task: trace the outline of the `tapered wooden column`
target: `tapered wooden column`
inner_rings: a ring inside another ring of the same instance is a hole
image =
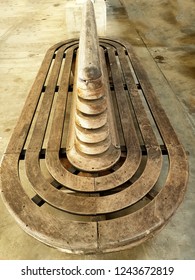
[[[67,156],[70,162],[79,169],[87,171],[97,171],[109,168],[116,163],[120,156],[120,148],[115,124],[114,115],[112,111],[112,104],[110,95],[103,49],[100,48],[97,33],[93,3],[89,0],[84,5],[78,55],[77,60],[73,95],[72,110],[70,118],[70,122],[67,145]]]

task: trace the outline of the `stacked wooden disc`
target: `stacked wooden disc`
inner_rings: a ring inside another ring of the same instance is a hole
[[[72,164],[81,170],[88,171],[101,171],[109,168],[117,162],[120,156],[120,148],[117,130],[115,126],[115,117],[112,113],[111,95],[109,93],[108,83],[105,63],[104,58],[104,51],[99,49],[99,42],[98,38],[94,11],[92,2],[88,0],[84,6],[79,46],[76,68],[72,110],[70,118],[69,131],[69,135],[67,143],[67,157]]]

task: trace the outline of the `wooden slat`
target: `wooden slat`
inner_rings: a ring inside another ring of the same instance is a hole
[[[32,151],[32,152],[37,151],[38,155],[42,145],[44,139],[45,133],[47,126],[54,96],[60,70],[64,53],[66,46],[62,46],[58,51],[54,60],[54,64],[49,79],[42,101],[40,109],[38,114],[33,132],[27,150],[27,155],[28,157],[28,153]]]
[[[52,61],[53,56],[56,50],[65,44],[68,46],[73,44],[75,40],[69,40],[58,43],[50,48],[48,50],[44,58],[35,80],[27,98],[20,116],[16,126],[12,135],[10,141],[6,150],[6,153],[11,153],[13,152],[20,153],[22,148],[23,147],[35,112],[42,90],[48,72]]]
[[[186,189],[188,173],[187,161],[184,150],[175,146],[170,154],[172,156],[169,174],[165,185],[159,193],[151,202],[141,209],[129,215],[115,219],[106,221],[102,221],[98,223],[99,241],[99,245],[105,252],[130,248],[149,238],[150,236],[159,231],[168,220],[174,213],[183,199],[183,196]],[[177,177],[175,174],[177,171]]]
[[[44,59],[31,90],[26,101],[16,127],[13,133],[7,149],[5,153],[10,153],[15,152],[20,153],[23,146],[28,133],[33,117],[34,114],[42,91],[43,85],[50,67],[51,62],[54,54],[54,50],[52,49],[47,51],[47,53]]]
[[[119,45],[114,44],[117,46],[117,51],[119,55],[119,59],[122,67],[126,83],[133,100],[134,109],[136,113],[138,120],[141,132],[146,146],[147,152],[147,161],[146,166],[144,171],[136,182],[129,187],[119,193],[109,196],[109,201],[112,206],[113,211],[116,210],[116,203],[119,210],[133,204],[138,201],[148,193],[152,189],[158,178],[160,174],[162,165],[162,158],[160,146],[159,146],[150,124],[139,96],[137,88],[133,80],[133,78],[124,55],[124,49]],[[104,203],[108,205],[108,201],[107,197],[102,197],[100,203],[98,204],[99,208],[103,208]]]
[[[79,177],[73,174],[64,168],[61,163],[59,158],[59,154],[61,142],[63,128],[65,119],[64,119],[66,108],[67,99],[69,82],[73,56],[73,52],[75,51],[76,46],[71,48],[67,51],[65,63],[59,88],[60,89],[57,98],[55,111],[51,128],[47,147],[46,158],[46,162],[48,170],[57,181],[68,188],[75,190],[92,191],[94,190],[94,178],[89,178]]]
[[[65,217],[61,217],[47,212],[44,208],[41,208],[31,201],[24,191],[21,185],[20,179],[18,175],[18,155],[13,153],[5,155],[1,168],[2,173],[1,180],[2,185],[1,192],[4,201],[10,212],[14,217],[18,223],[23,229],[26,232],[42,242],[66,252],[79,253],[85,252],[88,253],[96,251],[97,247],[97,223],[93,222],[73,221],[69,220]]]
[[[89,213],[96,214],[96,206],[94,198],[84,197],[75,197],[72,195],[61,192],[48,183],[44,177],[41,171],[39,163],[39,153],[41,149],[47,125],[57,82],[64,53],[66,46],[62,46],[58,51],[55,59],[51,75],[49,79],[36,122],[34,130],[32,134],[30,142],[27,149],[25,161],[26,171],[27,176],[32,185],[33,188],[42,199],[59,209],[65,210],[69,212],[81,214],[91,214]],[[51,164],[48,160],[50,166],[52,166],[57,162],[60,166],[62,170],[62,167],[58,157],[60,156],[56,157],[60,150],[56,150],[57,147],[59,149],[60,135],[62,131],[58,125],[58,116],[55,115],[55,122],[52,127],[56,126],[59,130],[56,140],[54,140],[55,130],[52,131],[48,145],[49,151],[51,156]],[[85,178],[76,176],[67,171],[63,169],[63,179],[65,175],[68,183],[70,181],[74,185],[77,181],[79,186],[81,180],[86,188],[88,181],[94,183],[94,178]],[[55,172],[58,173],[58,165],[54,168],[51,175],[55,177]],[[64,88],[62,87],[59,94],[59,98],[63,97],[62,96]],[[61,80],[65,83],[65,87],[67,87],[66,81],[69,79],[63,80],[64,76]],[[51,141],[53,141],[53,148],[51,148]],[[50,150],[54,148],[55,153]],[[59,110],[59,106],[55,109]],[[75,180],[71,180],[74,176]],[[63,73],[67,75],[66,71]],[[63,121],[63,115],[61,115]],[[58,106],[60,103],[58,101]],[[68,173],[67,177],[66,173]]]
[[[36,160],[36,153],[31,154],[30,161],[27,156],[27,172],[30,182],[32,183],[35,190],[43,199],[54,206],[69,212],[88,214],[100,214],[120,210],[134,203],[141,198],[139,190],[137,191],[138,197],[134,194],[134,187],[131,187],[131,190],[127,189],[122,192],[115,194],[111,196],[97,197],[96,198],[82,197],[78,199],[77,196],[74,202],[74,197],[64,193],[54,190],[45,181],[45,185],[47,185],[47,191],[43,191],[42,186],[44,183],[43,177],[38,169],[39,167]],[[68,177],[65,170],[61,173],[62,177],[67,179],[73,184],[83,181],[83,177],[79,177],[74,175]],[[120,182],[125,179],[128,180],[132,176],[123,166],[124,173],[128,176],[121,176],[122,180]],[[95,180],[92,178],[85,178],[84,181]],[[56,143],[53,137],[53,145],[55,149]],[[112,182],[112,186],[116,186],[116,180]],[[126,122],[127,115],[124,114],[124,121]],[[139,152],[139,146],[135,147],[135,150]],[[117,178],[111,175],[108,175],[103,177],[109,177]],[[123,88],[122,82],[121,80],[121,85],[118,91]],[[152,188],[154,184],[149,184],[149,187]],[[120,108],[124,109],[124,102]],[[136,135],[133,139],[133,143],[135,143]],[[157,161],[153,161],[155,168]],[[85,191],[88,190],[86,183],[85,187]],[[53,123],[54,126],[57,126],[57,123]],[[116,66],[114,70],[117,71],[117,65]],[[112,62],[114,65],[114,56]],[[58,112],[58,106],[55,111]],[[130,162],[127,162],[129,168]],[[124,175],[123,174],[120,169],[120,174]],[[151,180],[148,180],[148,183],[151,183]],[[31,165],[28,168],[28,163]],[[60,139],[58,136],[58,143]],[[51,142],[49,142],[50,146],[51,148]],[[56,172],[54,168],[53,167],[53,171]],[[142,187],[142,180],[140,179]],[[81,202],[83,206],[81,209]],[[60,132],[60,127],[58,127],[58,128]],[[121,96],[124,98],[125,95]],[[66,188],[68,186],[65,184]],[[119,75],[119,73],[115,73]],[[76,178],[76,180],[72,179]],[[121,99],[120,97],[117,98]],[[52,153],[49,154],[52,155]],[[145,177],[142,178],[145,179]],[[62,183],[62,181],[59,182]]]
[[[111,66],[112,77],[113,77],[114,88],[117,100],[121,122],[123,130],[127,152],[127,156],[125,161],[121,168],[120,168],[113,173],[106,176],[95,178],[95,185],[96,183],[95,189],[100,190],[106,186],[107,189],[114,185],[115,187],[127,181],[134,175],[138,168],[141,160],[141,152],[138,139],[136,133],[134,125],[131,117],[131,113],[127,105],[128,103],[126,94],[124,90],[122,78],[117,65],[115,54],[115,50],[110,48],[108,50],[109,62]]]

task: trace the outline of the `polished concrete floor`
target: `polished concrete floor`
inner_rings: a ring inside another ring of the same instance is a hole
[[[195,24],[194,20],[195,10],[194,0],[179,0],[175,1],[161,0],[154,1],[150,0],[96,0],[95,6],[98,25],[98,33],[102,36],[121,38],[131,43],[148,74],[150,80],[159,97],[161,102],[189,156],[190,172],[187,192],[183,202],[168,224],[157,236],[135,248],[121,252],[98,255],[89,255],[81,256],[62,253],[39,242],[26,234],[23,230],[19,228],[15,221],[7,211],[0,198],[0,259],[127,259],[195,259],[195,188],[195,103]],[[65,39],[79,37],[81,15],[81,1],[65,0],[49,0],[41,1],[23,0],[19,1],[11,0],[1,0],[0,5],[0,134],[0,158],[1,158],[8,142],[45,53],[48,48],[56,43]]]

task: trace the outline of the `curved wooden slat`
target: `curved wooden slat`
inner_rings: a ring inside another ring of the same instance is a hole
[[[129,215],[111,220],[98,222],[99,242],[100,248],[105,252],[130,248],[149,238],[156,233],[167,223],[169,218],[173,215],[183,199],[186,188],[188,175],[188,166],[185,152],[181,146],[176,145],[176,146],[169,149],[169,156],[172,157],[170,164],[170,168],[166,183],[165,185],[159,193],[148,205]],[[177,176],[174,174],[177,173]]]
[[[77,253],[87,252],[90,253],[96,251],[98,246],[97,241],[97,222],[72,221],[65,218],[67,217],[59,217],[46,211],[35,204],[27,195],[22,187],[18,173],[18,162],[19,154],[12,154],[6,154],[2,163],[1,170],[1,191],[2,197],[11,214],[13,215],[17,222],[23,229],[26,232],[45,244],[59,249],[66,252]]]
[[[161,168],[161,152],[157,142],[148,121],[140,102],[138,110],[143,114],[141,125],[142,130],[150,134],[149,141],[145,143],[148,148],[148,159],[146,167],[140,178],[129,188],[127,188],[119,193],[101,197],[81,197],[70,195],[56,190],[46,182],[44,184],[44,179],[39,169],[40,169],[35,153],[27,153],[26,162],[27,175],[35,190],[45,201],[58,208],[69,212],[81,214],[102,214],[117,211],[127,207],[133,204],[142,198],[154,185],[158,178]],[[115,91],[118,91],[118,97],[120,103],[123,99],[125,101],[119,105],[123,115],[123,125],[126,143],[130,139],[130,145],[127,146],[127,150],[133,159],[137,159],[133,154],[139,153],[140,156],[137,138],[133,123],[132,125],[131,136],[126,123],[128,119],[128,126],[130,126],[131,118],[126,119],[130,114],[126,105],[127,101],[123,88],[122,80],[119,80],[120,73],[118,71],[115,57],[113,56],[114,52],[113,50],[110,54],[113,68],[114,81],[118,79],[115,87]],[[129,172],[131,161],[127,158],[126,162],[128,166],[123,166],[124,171],[128,177],[126,178],[123,173],[121,174],[122,180],[130,179],[133,173]],[[79,177],[74,175],[69,178],[71,183],[75,185],[75,180],[72,179],[77,177],[77,183]],[[107,176],[116,178],[116,173],[120,173],[122,168],[113,174]],[[52,142],[55,149],[55,140],[51,137],[54,141],[48,143],[53,149]],[[112,186],[116,186],[116,180],[112,180]],[[52,126],[56,127],[58,122],[54,122]],[[60,111],[57,106],[56,111],[57,115]],[[131,149],[134,142],[138,145],[133,146],[134,150]],[[66,170],[61,174],[66,177]],[[45,191],[42,187],[45,184],[47,187]],[[95,180],[90,177],[84,180]],[[133,172],[135,168],[135,163],[132,170]],[[139,163],[140,158],[137,157]],[[51,171],[55,171],[56,167]],[[87,190],[86,185],[84,190]],[[53,154],[49,151],[51,156]],[[64,88],[62,88],[63,93]]]
[[[67,52],[64,68],[62,75],[58,96],[57,98],[55,111],[48,141],[46,153],[46,164],[49,171],[56,180],[67,188],[75,190],[92,191],[94,190],[94,179],[92,178],[79,177],[73,174],[64,168],[61,163],[59,157],[59,153],[61,145],[63,126],[64,128],[64,115],[65,117],[67,99],[69,82],[70,77],[71,65],[73,57],[73,53],[78,45],[78,40],[77,45],[69,49]]]
[[[54,140],[54,135],[58,135],[61,131],[63,126],[62,119],[64,112],[61,113],[61,117],[57,106],[55,113],[59,116],[58,118],[54,116],[54,118],[50,134],[51,142],[49,139],[49,147],[48,151],[46,155],[46,161],[48,169],[54,178],[61,184],[65,186],[70,189],[77,191],[103,191],[111,189],[118,186],[122,184],[131,178],[134,174],[139,166],[141,158],[141,152],[135,130],[134,126],[130,117],[130,112],[122,110],[127,103],[126,101],[126,97],[121,80],[120,88],[118,88],[118,100],[123,116],[123,121],[125,124],[128,120],[128,126],[125,126],[126,139],[127,139],[126,143],[128,154],[125,163],[115,173],[100,177],[96,178],[92,178],[78,177],[64,169],[59,159],[60,136]],[[116,77],[120,77],[114,57],[113,58],[113,63],[115,63],[115,69],[112,71],[115,73]],[[65,103],[59,93],[59,100],[63,100],[58,103]],[[106,75],[105,70],[105,62],[103,62],[104,75]],[[62,96],[66,91],[62,86]],[[56,131],[56,127],[58,127],[58,132]],[[50,149],[53,149],[51,154]],[[60,116],[61,118],[61,123],[60,120]]]
[[[126,95],[124,90],[122,78],[117,65],[116,58],[114,54],[114,50],[111,50],[108,44],[109,61],[111,68],[112,76],[113,78],[114,88],[117,100],[118,110],[119,108],[120,119],[122,127],[122,132],[124,136],[127,154],[125,161],[121,167],[113,173],[105,176],[95,178],[95,190],[101,191],[110,189],[114,186],[118,186],[124,183],[130,179],[136,172],[140,164],[141,158],[141,151],[138,138],[136,132],[131,116],[131,113],[127,105],[128,103]],[[106,65],[104,61],[104,69],[106,69]]]

